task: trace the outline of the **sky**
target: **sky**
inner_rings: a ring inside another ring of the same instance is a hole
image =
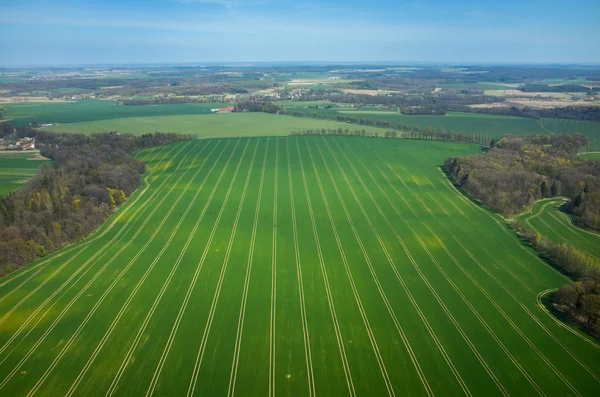
[[[600,63],[600,0],[493,0],[410,0],[76,0],[0,0],[0,66],[50,65],[137,64],[157,63],[162,64],[224,62],[381,62],[416,63],[420,62],[461,63]]]

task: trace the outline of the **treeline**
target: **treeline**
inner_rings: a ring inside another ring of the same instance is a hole
[[[469,107],[462,110],[465,111],[488,114],[534,118],[551,118],[575,120],[586,121],[600,121],[600,106],[571,106],[567,107],[562,107],[542,109],[536,109],[528,107],[519,108],[515,107],[476,108]]]
[[[446,115],[447,112],[445,107],[441,106],[434,107],[420,106],[414,107],[408,107],[401,110],[401,113],[408,115]]]
[[[285,113],[284,109],[270,102],[260,101],[245,101],[237,103],[236,107],[236,111],[258,112],[262,112],[266,113],[275,114]]]
[[[430,126],[426,128],[418,126],[414,126],[402,123],[395,123],[385,120],[378,120],[366,118],[359,118],[355,116],[348,116],[338,115],[335,119],[335,121],[395,130],[396,134],[404,138],[427,140],[458,141],[485,146],[489,146],[492,141],[491,135],[487,133],[473,132],[464,132],[466,131],[457,132],[453,130],[447,131],[442,128],[438,130]],[[310,117],[320,119],[330,119],[329,115],[325,112],[321,113],[306,113],[294,111],[288,114],[298,117]]]
[[[404,131],[400,132],[395,130],[388,130],[382,133],[378,131],[367,131],[364,129],[357,129],[351,130],[348,128],[340,128],[334,129],[321,129],[291,130],[290,135],[334,135],[357,136],[364,136],[378,138],[398,138],[424,140],[457,141],[481,145],[485,145],[489,138],[483,135],[478,134],[458,133],[448,133],[444,131],[427,130],[419,131]]]
[[[576,134],[562,135],[506,136],[496,143],[484,154],[479,154],[462,157],[450,157],[445,162],[445,168],[456,180],[461,187],[488,207],[506,216],[514,215],[533,205],[536,200],[559,196],[566,196],[570,198],[567,209],[578,217],[580,224],[591,228],[600,229],[600,162],[593,160],[577,158],[577,154],[580,148],[586,146],[588,142],[585,136]]]
[[[585,253],[570,244],[563,243],[559,244],[553,242],[546,237],[528,227],[522,221],[514,220],[511,223],[512,228],[535,249],[544,256],[553,262],[566,272],[579,278],[588,277],[600,280],[600,261],[596,258]]]
[[[525,84],[518,87],[518,90],[525,92],[587,92],[594,93],[596,89],[574,84],[567,84],[551,86],[547,84]]]
[[[23,128],[15,130],[11,127],[2,129],[0,133],[34,137],[42,155],[50,158],[54,162],[43,165],[38,173],[20,189],[6,196],[0,196],[0,277],[32,261],[64,246],[77,241],[90,234],[110,216],[139,186],[145,167],[142,162],[130,156],[132,152],[144,148],[176,142],[191,137],[174,134],[157,133],[140,136],[122,135],[115,132],[90,135],[52,133]]]

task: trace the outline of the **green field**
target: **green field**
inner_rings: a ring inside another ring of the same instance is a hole
[[[586,153],[580,154],[580,157],[587,159],[598,160],[600,160],[600,152],[589,152],[591,153]]]
[[[579,133],[584,135],[590,140],[590,150],[600,150],[600,122],[585,121],[554,119],[541,119],[539,122],[541,127],[548,132],[561,134],[570,133]]]
[[[191,115],[181,116],[163,116],[124,118],[58,125],[44,129],[56,132],[75,132],[87,134],[96,132],[111,131],[118,131],[122,133],[140,134],[157,131],[166,132],[190,133],[202,138],[234,137],[251,136],[282,136],[287,135],[293,130],[297,131],[311,129],[336,129],[340,128],[357,129],[362,129],[362,126],[326,120],[316,120],[261,113],[232,113],[226,114]],[[384,134],[386,130],[373,127],[364,127],[365,130]]]
[[[18,126],[25,125],[34,120],[40,124],[51,123],[71,123],[114,119],[126,117],[140,117],[174,115],[189,115],[210,113],[211,108],[223,107],[228,104],[185,104],[167,105],[129,106],[119,105],[116,101],[100,100],[83,100],[78,102],[18,103],[3,104],[2,106],[8,108],[3,117],[11,119],[11,124]]]
[[[445,89],[470,88],[480,88],[486,90],[500,90],[515,89],[521,84],[517,83],[508,83],[486,82],[479,82],[475,83],[440,83],[435,86]]]
[[[564,203],[564,199],[548,199],[537,202],[529,212],[518,217],[536,231],[556,243],[567,243],[576,247],[589,255],[600,259],[600,233],[587,229],[576,226],[568,214],[560,211],[560,206]]]
[[[28,158],[37,157],[37,153],[17,152],[8,152],[2,151],[0,154],[0,196],[5,195],[17,189],[25,183],[30,178],[36,174],[38,168],[48,160],[28,160]]]
[[[401,113],[385,111],[346,110],[340,111],[330,110],[330,112],[340,113],[349,116],[355,116],[359,118],[387,121],[425,128],[430,127],[438,130],[442,128],[448,131],[453,130],[457,132],[484,132],[497,139],[505,135],[524,134],[552,134],[581,133],[590,140],[590,150],[600,150],[600,122],[553,119],[543,119],[539,120],[530,118],[492,115],[473,113],[449,112],[444,116],[436,116],[420,115],[408,116]]]
[[[190,104],[143,106],[122,106],[113,101],[84,100],[75,102],[5,104],[6,110],[4,117],[17,126],[25,125],[34,120],[41,124],[46,123],[62,123],[63,125],[50,127],[54,131],[79,132],[87,133],[115,130],[122,132],[142,133],[155,131],[194,133],[200,128],[206,128],[208,133],[201,132],[197,136],[206,137],[222,137],[219,126],[223,120],[205,118],[212,108],[224,106],[221,104]],[[552,119],[539,120],[528,118],[502,116],[473,113],[450,112],[445,116],[433,116],[423,115],[407,116],[401,113],[370,108],[351,109],[335,104],[329,109],[303,109],[307,106],[323,106],[328,103],[322,101],[302,102],[281,101],[275,103],[286,108],[312,113],[324,113],[334,120],[340,115],[404,124],[417,127],[451,130],[458,132],[485,133],[496,139],[509,134],[583,133],[590,141],[590,150],[600,150],[600,122]],[[266,116],[270,117],[269,125],[254,125],[253,120],[246,126],[244,122],[239,123],[227,121],[227,127],[240,126],[247,131],[253,130],[252,135],[285,135],[291,130],[315,128],[338,128],[339,126],[320,121],[317,125],[313,120],[305,122],[293,122],[273,119],[271,115]],[[343,128],[362,128],[362,126],[347,125]],[[221,117],[232,117],[232,115],[217,115]],[[232,131],[229,127],[224,131]]]
[[[476,146],[454,143],[327,136],[198,140],[142,151],[136,155],[149,165],[141,189],[93,236],[0,279],[0,395],[91,396],[102,395],[239,396],[422,396],[597,395],[600,379],[600,346],[547,314],[538,303],[538,294],[568,281],[518,242],[504,222],[460,195],[437,168],[447,156],[477,152]]]

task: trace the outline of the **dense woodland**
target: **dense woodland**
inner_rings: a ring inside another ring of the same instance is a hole
[[[566,208],[578,217],[581,224],[587,227],[600,229],[600,161],[577,158],[578,150],[587,144],[587,138],[581,135],[571,134],[564,135],[506,136],[496,143],[484,154],[448,158],[445,163],[446,169],[456,180],[461,187],[490,208],[506,216],[514,215],[532,206],[535,201],[543,198],[566,196],[571,198]]]
[[[478,108],[472,108],[464,109],[461,111],[467,111],[479,113],[532,118],[551,118],[575,120],[586,121],[600,121],[600,106],[568,106],[566,107],[562,107],[542,109],[536,109],[528,107],[519,108],[515,107]]]
[[[600,283],[598,277],[597,279],[587,277],[577,281],[563,286],[559,291],[554,301],[555,307],[574,321],[591,330],[595,335],[600,336]]]
[[[89,136],[77,134],[58,134],[24,128],[16,130],[9,126],[1,125],[0,136],[15,134],[22,137],[34,137],[42,155],[54,161],[43,166],[38,174],[23,187],[7,196],[0,196],[0,277],[32,261],[66,245],[78,241],[91,233],[105,221],[139,186],[145,167],[142,162],[130,156],[134,151],[153,146],[162,145],[189,138],[181,135],[157,133],[138,137],[113,133],[96,134]]]

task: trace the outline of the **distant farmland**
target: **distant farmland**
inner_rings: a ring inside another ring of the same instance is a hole
[[[119,395],[204,396],[434,396],[535,396],[596,395],[600,384],[600,346],[547,314],[537,303],[540,292],[563,285],[567,281],[521,244],[501,220],[460,195],[437,168],[447,156],[470,154],[478,149],[467,144],[327,136],[198,140],[147,150],[136,154],[149,165],[144,185],[94,236],[0,279],[0,396],[92,396]]]
[[[39,167],[49,160],[28,160],[28,158],[38,158],[40,154],[28,152],[10,152],[2,151],[0,154],[0,195],[6,195],[22,186],[27,180],[35,175]]]
[[[288,135],[292,130],[323,129],[336,129],[340,128],[353,130],[363,128],[368,131],[376,131],[381,135],[385,134],[385,129],[373,127],[367,127],[327,120],[304,119],[263,113],[231,113],[229,114],[190,115],[123,118],[66,124],[43,129],[56,132],[69,132],[90,133],[108,131],[118,131],[122,133],[140,134],[158,131],[165,132],[190,133],[202,138],[236,137],[251,136],[281,136]]]
[[[119,105],[117,101],[101,100],[83,100],[75,102],[17,103],[4,104],[7,110],[4,115],[7,119],[11,119],[10,123],[17,126],[25,125],[35,120],[38,124],[55,123],[71,123],[114,119],[128,117],[140,117],[174,115],[209,114],[211,108],[220,107],[224,104],[185,104],[146,106],[129,106]]]

